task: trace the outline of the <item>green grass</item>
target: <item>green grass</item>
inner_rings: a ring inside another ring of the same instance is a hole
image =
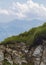
[[[12,65],[6,60],[4,60],[3,63],[3,65]]]
[[[34,28],[30,29],[30,30],[20,34],[19,35],[6,38],[5,40],[0,43],[2,44],[6,44],[4,43],[8,44],[6,43],[11,41],[12,43],[14,40],[14,43],[21,42],[27,43],[25,44],[28,45],[32,45],[35,39],[36,39],[41,36],[46,37],[46,23],[42,24],[44,25]]]

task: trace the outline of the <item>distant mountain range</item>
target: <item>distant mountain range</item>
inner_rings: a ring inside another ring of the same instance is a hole
[[[12,21],[8,22],[10,23],[0,23],[0,41],[4,40],[3,39],[13,35],[16,35],[28,30],[33,27],[35,27],[41,25],[43,22],[40,20],[30,20],[32,21],[24,20],[14,20]]]

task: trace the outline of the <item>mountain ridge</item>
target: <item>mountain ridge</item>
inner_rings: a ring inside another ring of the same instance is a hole
[[[13,41],[20,42],[24,42],[28,44],[31,44],[34,38],[40,37],[39,38],[41,37],[42,38],[41,36],[43,36],[43,37],[46,36],[46,23],[43,24],[43,25],[30,29],[30,30],[20,34],[19,35],[10,37],[4,40],[5,42],[5,40],[8,41]],[[45,38],[46,38],[46,37],[45,37]]]
[[[0,65],[46,65],[46,23],[45,23],[41,26],[40,26],[30,29],[30,30],[20,34],[16,36],[14,36],[7,38],[3,41],[0,43]]]
[[[24,20],[14,20],[12,21],[11,21],[7,23],[0,23],[0,31],[1,29],[0,33],[1,31],[0,36],[0,41],[2,41],[6,38],[10,36],[17,35],[23,32],[27,31],[31,28],[36,27],[44,23],[43,22],[42,20],[31,20],[32,21]],[[40,23],[38,22],[40,21]],[[37,24],[37,25],[36,26],[36,24]],[[3,33],[3,34],[2,35],[2,33]]]

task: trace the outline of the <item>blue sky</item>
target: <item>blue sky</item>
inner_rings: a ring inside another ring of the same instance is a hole
[[[46,0],[0,0],[0,40],[2,40],[10,36],[15,35],[28,30],[33,27],[35,27],[41,25],[45,22],[46,22]]]

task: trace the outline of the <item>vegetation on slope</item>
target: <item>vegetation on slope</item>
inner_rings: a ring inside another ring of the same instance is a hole
[[[25,45],[31,45],[35,43],[37,43],[37,41],[41,41],[42,38],[43,40],[43,38],[46,39],[46,23],[42,24],[44,25],[34,28],[33,28],[30,30],[20,34],[17,36],[15,36],[9,37],[2,42],[0,43],[3,44],[4,44],[10,41],[13,42],[13,41],[16,42],[23,42],[27,44]],[[39,39],[40,39],[40,40],[39,40]]]
[[[25,44],[31,46],[29,47],[34,46],[41,44],[42,44],[43,40],[46,40],[46,23],[41,26],[34,28],[33,28],[30,30],[20,34],[17,36],[13,36],[8,38],[1,42],[1,44],[5,44],[9,43],[13,44],[11,43],[19,43],[17,42],[21,43],[19,42],[24,42]],[[8,61],[4,60],[3,65],[11,65]],[[29,63],[25,64],[21,64],[24,65],[34,65],[31,63],[27,64]],[[14,65],[16,65],[15,63]]]

